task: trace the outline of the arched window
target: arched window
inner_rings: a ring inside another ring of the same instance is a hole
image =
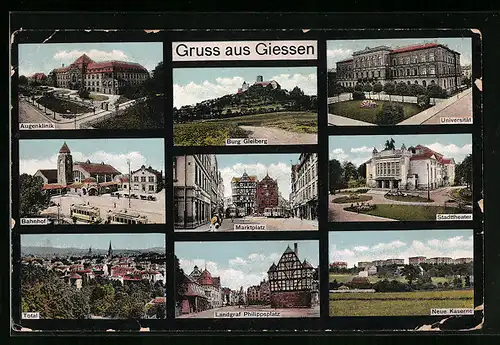
[[[410,85],[412,83],[409,81],[407,81],[407,84]]]
[[[431,80],[431,84],[434,85],[435,83],[435,81],[433,80]]]
[[[444,88],[448,87],[446,85],[446,80],[443,80],[444,84]]]
[[[425,80],[423,80],[422,83],[422,84],[425,88],[427,85]]]
[[[416,80],[415,79],[414,84],[418,85],[418,80]]]

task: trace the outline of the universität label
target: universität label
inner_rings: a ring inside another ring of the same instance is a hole
[[[463,117],[440,117],[440,124],[472,124],[473,122],[472,116],[467,116]]]
[[[22,130],[39,130],[56,129],[55,126],[55,124],[51,123],[20,123],[19,125],[19,129]]]
[[[304,41],[298,40],[296,41],[234,41],[212,42],[173,42],[172,47],[172,59],[174,62],[183,61],[193,61],[246,60],[313,60],[317,59],[317,41]]]
[[[225,142],[226,146],[233,146],[254,145],[268,145],[268,139],[247,138],[230,138],[225,140],[227,141]]]

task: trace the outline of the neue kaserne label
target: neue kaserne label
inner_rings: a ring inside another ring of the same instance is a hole
[[[432,308],[430,314],[434,316],[439,315],[449,316],[450,315],[473,315],[474,313],[474,309],[472,308]]]

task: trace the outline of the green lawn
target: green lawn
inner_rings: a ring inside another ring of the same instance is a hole
[[[356,197],[350,197],[349,195],[347,196],[343,196],[336,198],[331,201],[334,203],[351,203],[364,202],[368,201],[372,199],[372,197],[367,195],[360,195]]]
[[[92,94],[92,92],[89,96],[89,98],[94,100],[95,101],[105,101],[109,99],[109,97],[102,95]]]
[[[375,209],[361,212],[363,213],[375,216],[394,219],[402,221],[436,221],[436,214],[451,214],[462,213],[458,208],[451,207],[435,206],[398,205],[386,204],[377,204]]]
[[[452,191],[454,197],[459,201],[468,202],[472,202],[472,195],[468,196],[465,196],[464,193],[467,189],[468,188],[458,188]]]
[[[431,308],[474,308],[473,290],[451,290],[449,291],[425,291],[390,293],[330,293],[329,314],[332,316],[397,316],[430,315]]]
[[[51,110],[61,114],[72,114],[87,113],[93,111],[89,107],[78,104],[71,101],[50,97],[45,97],[45,96],[38,99],[37,102],[42,105]]]
[[[431,200],[430,200],[424,197],[416,196],[388,196],[388,195],[384,198],[396,201],[409,202],[433,202],[432,198]]]
[[[349,101],[345,101],[334,103],[329,105],[329,113],[361,121],[370,123],[377,124],[376,116],[378,112],[382,110],[382,105],[385,103],[391,103],[388,101],[378,100],[374,100],[377,104],[377,108],[359,108],[361,100],[351,100]],[[417,104],[409,103],[403,103],[404,113],[404,120],[422,111]]]
[[[292,132],[301,133],[317,133],[318,127],[318,117],[316,113],[304,112],[276,112],[274,113],[248,115],[229,118],[178,124],[174,124],[174,137],[175,145],[188,146],[225,145],[225,140],[229,138],[244,138],[248,137],[249,133],[238,127],[240,126],[273,127]]]

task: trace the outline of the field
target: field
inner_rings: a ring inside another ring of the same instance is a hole
[[[329,281],[332,282],[335,280],[339,283],[345,283],[350,282],[355,275],[329,273]],[[451,283],[453,280],[453,278],[439,277],[432,277],[432,282],[433,284],[444,283],[446,282]],[[369,276],[368,278],[370,282],[371,283],[375,283],[378,281],[385,279],[385,278],[380,278],[376,276]],[[407,282],[405,278],[401,276],[402,277],[387,278],[389,280],[397,280],[397,281],[406,283]]]
[[[46,107],[46,108],[61,114],[68,114],[66,113],[72,114],[87,113],[92,111],[92,109],[88,107],[77,104],[73,102],[55,98],[49,97],[41,97],[36,101],[41,105]]]
[[[329,113],[361,121],[370,123],[377,124],[376,114],[380,112],[384,103],[389,103],[389,101],[384,101],[374,100],[377,104],[377,108],[361,108],[359,107],[361,100],[353,100],[349,101],[344,101],[332,104],[329,105]],[[409,103],[402,103],[404,110],[404,120],[415,115],[421,111],[417,104]]]
[[[225,140],[229,138],[247,138],[250,133],[238,127],[240,126],[273,127],[281,129],[286,131],[300,133],[317,133],[318,125],[317,114],[305,112],[277,112],[271,113],[241,116],[223,119],[212,120],[178,124],[174,124],[174,139],[176,145],[187,146],[225,145]]]
[[[357,197],[354,197],[344,196],[336,198],[331,202],[336,203],[348,203],[365,202],[370,200],[373,198],[370,196],[365,195],[361,195]]]
[[[369,214],[375,216],[403,221],[436,221],[436,214],[454,214],[462,212],[458,208],[438,206],[427,206],[405,205],[377,204],[375,209],[368,211],[361,211],[361,213]]]
[[[390,196],[388,195],[384,198],[396,201],[407,202],[433,202],[433,200],[428,200],[428,199],[424,197],[416,196],[410,195],[412,196]]]
[[[399,316],[430,315],[431,308],[474,308],[473,290],[452,290],[448,291],[426,291],[387,293],[330,293],[329,312],[330,316]]]

